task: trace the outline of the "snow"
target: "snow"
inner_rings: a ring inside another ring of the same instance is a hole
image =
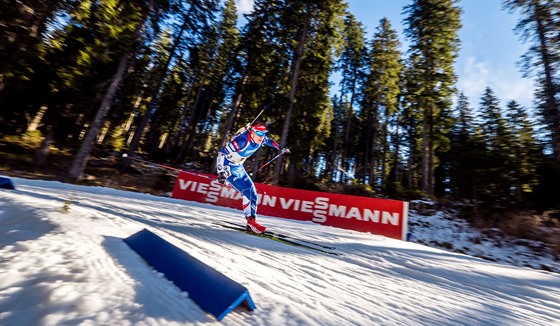
[[[11,178],[17,190],[0,190],[0,325],[344,325],[560,325],[560,273],[532,269],[546,263],[553,271],[560,271],[559,263],[550,257],[514,256],[527,250],[520,245],[495,247],[491,242],[469,243],[476,234],[467,226],[443,216],[441,211],[427,217],[411,211],[410,219],[415,241],[426,243],[433,241],[449,242],[468,253],[491,255],[493,261],[375,235],[286,219],[261,216],[259,221],[274,231],[295,235],[326,245],[334,245],[342,255],[334,256],[226,229],[214,224],[224,220],[242,222],[240,211],[174,199],[107,188],[79,186],[57,182]],[[121,240],[143,229],[144,227],[246,287],[257,307],[253,312],[240,307],[230,313],[220,322],[204,311],[162,275],[150,267]]]

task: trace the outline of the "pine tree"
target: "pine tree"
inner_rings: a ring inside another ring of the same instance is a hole
[[[73,1],[61,0],[57,1],[31,0],[24,1],[6,0],[0,0],[0,44],[0,88],[1,93],[10,82],[16,90],[15,84],[30,80],[38,68],[45,64],[45,49],[47,33],[49,26],[54,27],[56,16],[69,11],[76,5]]]
[[[294,133],[296,141],[294,145],[299,150],[292,154],[295,160],[291,160],[288,169],[288,179],[291,184],[297,182],[296,177],[308,169],[309,154],[313,155],[315,150],[322,144],[328,135],[328,123],[327,119],[329,108],[329,84],[328,80],[333,63],[332,55],[332,48],[336,38],[336,28],[339,18],[343,15],[345,7],[340,0],[329,0],[316,3],[308,3],[297,1],[289,1],[289,8],[286,12],[285,26],[294,26],[294,38],[298,43],[287,42],[294,45],[290,52],[292,55],[290,63],[288,102],[280,142],[286,145],[290,131]],[[273,180],[278,183],[282,168],[283,159],[281,156],[277,162]],[[292,121],[305,121],[305,123],[292,124]]]
[[[428,194],[434,194],[434,187],[435,183],[434,172],[438,162],[436,154],[437,148],[448,143],[447,135],[451,121],[447,118],[451,116],[449,112],[451,108],[451,99],[455,91],[454,85],[456,78],[453,68],[454,61],[457,56],[459,41],[457,33],[461,25],[460,19],[461,9],[455,6],[458,1],[454,0],[415,0],[412,4],[405,7],[404,12],[409,13],[405,21],[408,26],[405,31],[412,44],[410,48],[411,55],[416,56],[414,63],[419,78],[415,81],[422,84],[417,101],[414,109],[421,111],[422,129],[422,191]]]
[[[334,170],[341,167],[335,162],[339,160],[345,163],[352,161],[358,163],[355,158],[358,147],[354,146],[359,140],[359,127],[357,124],[357,108],[354,106],[359,98],[358,89],[363,82],[367,51],[364,38],[365,32],[363,25],[357,21],[354,15],[348,13],[344,20],[344,29],[342,33],[343,43],[342,52],[337,64],[337,69],[340,73],[341,77],[340,85],[340,95],[337,107],[345,109],[342,118],[340,122],[342,126],[342,133],[335,136],[340,137],[342,141],[339,149],[338,145],[338,141],[334,143],[335,147],[334,149],[333,166]],[[341,184],[347,182],[347,174],[343,174],[340,179]],[[341,155],[338,154],[340,148]]]
[[[417,109],[419,105],[423,88],[422,84],[417,82],[420,78],[420,71],[415,68],[418,64],[419,58],[418,54],[412,54],[405,62],[404,68],[402,76],[401,89],[402,96],[400,118],[401,125],[399,126],[403,134],[402,141],[405,147],[402,151],[406,157],[406,168],[403,182],[410,191],[416,192],[420,190],[420,163],[422,159],[421,151],[422,137],[421,123],[422,119],[422,112]]]
[[[222,13],[221,19],[216,23],[203,30],[200,43],[195,48],[198,54],[196,60],[189,61],[192,70],[198,70],[198,77],[193,85],[194,90],[192,102],[188,104],[190,113],[184,142],[181,148],[181,155],[191,156],[196,152],[200,152],[208,142],[212,143],[213,139],[207,140],[210,135],[211,126],[217,122],[218,111],[224,102],[226,94],[226,85],[235,81],[228,81],[230,73],[238,52],[239,35],[236,27],[237,17],[234,1],[228,1]]]
[[[401,54],[399,50],[400,43],[396,31],[392,29],[390,22],[386,18],[382,18],[374,36],[371,45],[368,76],[364,88],[361,114],[364,132],[362,138],[366,140],[363,147],[364,153],[364,166],[367,170],[364,177],[373,186],[385,187],[388,174],[391,169],[390,163],[394,162],[389,147],[389,127],[395,127],[400,91],[400,79],[403,66],[401,62]]]
[[[551,146],[556,160],[560,162],[560,41],[560,15],[558,1],[542,0],[504,0],[504,6],[511,11],[520,10],[523,18],[515,28],[521,35],[523,40],[529,40],[533,43],[522,59],[523,65],[522,69],[527,77],[533,72],[536,76],[536,82],[538,86],[535,92],[535,96],[540,115],[544,121],[550,132]]]
[[[243,37],[247,53],[246,82],[242,104],[244,109],[243,116],[255,116],[262,108],[266,108],[265,116],[270,125],[271,134],[281,143],[294,149],[287,159],[281,157],[275,161],[276,166],[272,180],[277,183],[281,174],[287,175],[289,183],[294,183],[299,176],[308,176],[313,174],[305,171],[313,164],[309,158],[324,142],[328,134],[330,104],[328,96],[329,88],[329,77],[332,66],[332,49],[336,36],[336,26],[344,8],[340,0],[332,0],[315,3],[273,0],[275,1],[255,1],[255,11],[247,17],[249,21]]]
[[[150,0],[146,8],[133,7],[129,8],[130,12],[109,6],[109,12],[118,14],[113,18],[117,19],[119,13],[128,13],[130,16],[119,17],[122,19],[112,22],[118,25],[111,25],[112,32],[119,34],[124,34],[120,40],[125,42],[122,43],[122,48],[115,73],[108,82],[109,85],[106,90],[96,113],[70,168],[69,173],[70,178],[76,180],[81,178],[86,166],[90,152],[98,135],[104,120],[110,108],[111,103],[124,76],[136,44],[140,39],[147,20],[154,8],[154,0]]]
[[[477,152],[477,145],[475,136],[477,132],[474,120],[473,110],[470,106],[468,99],[462,92],[458,98],[455,119],[455,123],[450,136],[452,145],[448,155],[449,173],[449,189],[453,198],[460,199],[471,199],[475,193],[476,189],[480,184],[479,178],[481,170],[480,164],[481,152]]]
[[[172,59],[178,55],[182,43],[196,38],[210,23],[213,19],[213,15],[216,10],[216,0],[197,0],[186,4],[182,4],[179,8],[178,16],[180,17],[181,24],[177,31],[170,49],[169,50],[164,63],[158,77],[147,107],[147,111],[141,120],[138,127],[135,132],[128,150],[129,157],[135,152],[140,144],[140,140],[146,128],[148,123],[158,108],[156,104],[164,81],[167,76],[172,63]],[[129,166],[132,160],[125,160],[125,166]],[[183,37],[184,33],[191,37]]]
[[[507,105],[506,113],[507,125],[512,137],[509,158],[507,162],[511,169],[512,173],[511,180],[512,182],[511,189],[515,191],[516,200],[523,203],[534,190],[539,181],[537,173],[537,168],[540,163],[540,147],[535,136],[534,129],[526,111],[520,104],[515,101],[509,101]]]
[[[508,129],[499,104],[499,100],[495,95],[492,89],[487,87],[481,99],[480,106],[479,127],[481,131],[481,139],[485,147],[485,151],[481,158],[483,165],[480,172],[483,186],[480,190],[481,198],[484,202],[494,202],[496,206],[503,205],[509,200],[510,188],[512,186],[511,175],[511,167],[509,164],[512,142],[512,135]]]

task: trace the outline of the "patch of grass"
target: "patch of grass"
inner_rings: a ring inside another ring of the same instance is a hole
[[[62,208],[62,212],[66,214],[67,213],[69,213],[71,204],[72,204],[75,196],[75,192],[73,190],[69,198],[65,201],[63,206]]]
[[[528,246],[536,253],[548,251],[557,259],[560,260],[560,223],[551,220],[544,215],[535,215],[534,212],[516,209],[502,209],[494,211],[490,209],[486,209],[476,214],[472,212],[468,215],[462,216],[467,219],[472,226],[477,228],[489,238],[496,239],[497,243],[501,245],[501,239],[507,236],[519,239],[518,244]],[[537,241],[543,245],[534,246],[529,240]]]
[[[36,164],[35,157],[37,148],[32,142],[23,140],[23,137],[5,136],[0,139],[0,174],[30,179],[39,179],[94,186],[99,186],[158,195],[165,195],[172,191],[176,174],[165,170],[133,164],[130,168],[123,170],[119,154],[108,154],[104,151],[94,151],[88,160],[88,164],[84,172],[84,179],[79,181],[70,180],[67,176],[74,158],[71,148],[63,151],[52,146],[47,159],[47,163],[40,165]],[[102,157],[98,157],[96,153],[100,153]]]

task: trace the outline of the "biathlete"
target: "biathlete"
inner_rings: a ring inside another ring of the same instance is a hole
[[[265,145],[279,150],[281,154],[290,153],[289,149],[280,145],[275,141],[267,137],[267,128],[265,124],[261,122],[254,122],[248,130],[235,137],[218,152],[217,161],[218,182],[223,185],[226,181],[230,183],[232,187],[242,194],[242,206],[247,223],[246,230],[256,233],[265,233],[266,227],[256,222],[258,197],[255,185],[243,166],[244,161],[252,155],[261,147]]]

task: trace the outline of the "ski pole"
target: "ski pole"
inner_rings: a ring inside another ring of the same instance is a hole
[[[122,154],[122,157],[132,159],[132,160],[140,162],[157,166],[161,168],[162,168],[175,171],[183,171],[183,170],[169,166],[152,162],[148,161],[133,157],[129,157],[128,154],[124,153],[126,154]]]
[[[264,107],[259,113],[253,120],[249,125],[252,125],[260,116],[264,111],[265,109]]]
[[[204,175],[197,173],[192,172],[169,166],[152,162],[138,158],[130,157],[129,157],[126,153],[121,156],[124,158],[129,158],[135,161],[136,161],[157,166],[158,167],[166,169],[180,172],[184,172],[190,174],[198,176],[212,180],[217,180],[217,178]]]
[[[284,153],[280,153],[264,164],[254,172],[255,173],[259,172],[262,169],[268,165],[282,155]],[[251,172],[250,175],[251,176],[253,175],[253,172]]]
[[[232,139],[240,134],[245,132],[251,128],[251,127],[264,111],[265,109],[263,108],[259,113],[253,120],[253,121],[249,123],[243,127],[238,130],[235,134],[235,135],[230,138]]]

